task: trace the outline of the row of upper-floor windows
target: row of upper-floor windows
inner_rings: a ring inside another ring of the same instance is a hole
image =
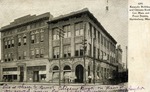
[[[95,51],[93,52],[92,51],[91,44],[89,44],[89,53],[88,51],[90,57],[91,55],[92,57],[92,53],[94,54],[95,58],[99,59],[103,59],[106,58],[106,60],[110,60],[112,63],[115,62],[115,56],[108,54],[110,53],[106,54],[107,53],[101,50],[101,52],[99,48],[98,50],[95,46],[93,50]],[[86,50],[87,47],[84,49],[82,44],[75,44],[75,49],[74,53],[76,53],[73,55],[78,56],[83,56],[85,52],[86,54],[87,52],[87,48]],[[64,45],[63,48],[63,56],[64,58],[71,57],[71,46],[69,45]],[[60,48],[58,45],[57,47],[53,47],[53,58],[60,58],[60,52],[59,54],[60,50]]]
[[[90,22],[89,25],[88,35],[91,39],[94,38],[95,43],[97,40],[99,45],[100,44],[107,48],[107,49],[112,51],[115,52],[115,45],[109,40],[111,39],[109,39],[105,36],[101,33],[103,32],[98,31]]]
[[[10,52],[12,53],[8,53],[4,55],[4,61],[7,62],[15,60],[14,59],[14,53]]]
[[[32,59],[37,58],[43,58],[44,56],[44,48],[37,48],[30,50],[30,56],[29,54],[30,58],[29,56],[28,58]],[[26,51],[22,51],[24,52],[19,52],[18,55],[18,60],[26,59],[27,57],[27,53]]]
[[[109,53],[111,52],[107,53],[105,51],[101,50],[100,49],[95,47],[93,48],[93,52],[92,51],[92,47],[90,43],[87,45],[89,45],[89,49],[88,53],[90,53],[87,55],[92,56],[92,52],[93,54],[93,57],[97,58],[96,59],[109,60],[113,62],[115,62],[115,53]]]
[[[36,58],[43,58],[44,56],[44,48],[35,48],[37,49],[32,49],[30,52],[30,57],[31,59]],[[14,53],[7,53],[9,54],[5,54],[4,57],[4,61],[7,62],[15,60],[14,59]],[[27,51],[21,51],[23,52],[18,52],[18,54],[17,59],[20,60],[27,59]]]
[[[64,58],[71,57],[71,46],[69,45],[64,45],[63,48],[63,56]],[[83,56],[84,54],[84,53],[83,50],[84,52],[82,45],[80,44],[76,44],[75,47],[75,56]],[[60,48],[58,45],[57,47],[53,47],[53,58],[59,58],[60,56]]]
[[[36,58],[43,58],[44,56],[44,48],[37,48],[35,49],[34,49],[30,51],[31,55],[31,59]]]
[[[71,26],[70,25],[67,25],[63,26],[63,29],[59,28],[53,28],[52,32],[53,34],[53,40],[56,40],[60,38],[60,37],[67,38],[72,36],[71,31]],[[77,24],[76,22],[74,28],[75,32],[75,36],[78,36],[83,35],[84,31],[83,33],[84,29],[83,26],[83,22],[78,22]]]
[[[46,21],[44,19],[43,21],[39,21],[39,22],[32,23],[29,25],[22,26],[15,29],[9,30],[6,31],[1,34],[4,36],[11,35],[12,34],[16,34],[18,32],[26,31],[27,30],[36,28],[46,25]]]
[[[44,32],[42,28],[41,31],[31,32],[30,35],[29,39],[30,37],[30,41],[32,44],[42,42],[44,41]],[[23,35],[18,35],[17,38],[16,42],[18,46],[25,45],[27,45],[27,35],[25,34],[21,34]],[[15,46],[15,42],[14,38],[11,37],[10,39],[6,38],[8,40],[4,40],[5,49],[8,48],[14,47]]]
[[[101,31],[96,30],[96,28],[89,23],[90,26],[89,27],[90,30],[88,30],[88,34],[92,39],[92,37],[96,39],[94,41],[98,40],[99,44],[101,44],[108,49],[114,52],[115,52],[115,45],[110,41],[101,33],[99,32]],[[53,31],[53,40],[59,39],[59,37],[67,38],[72,36],[71,32],[71,28],[70,27],[72,26],[68,25],[64,25],[66,26],[63,26],[63,29],[59,28],[54,28]],[[79,23],[75,23],[74,27],[75,31],[75,36],[83,35],[84,33],[84,26],[83,22],[77,22]],[[93,33],[93,37],[92,35]]]

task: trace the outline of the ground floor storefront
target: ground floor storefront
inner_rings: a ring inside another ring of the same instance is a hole
[[[113,76],[112,73],[112,72],[117,69],[113,66],[109,65],[109,64],[97,61],[94,64],[92,60],[93,59],[86,59],[84,62],[83,58],[77,58],[75,59],[54,60],[50,60],[52,61],[44,60],[32,61],[28,62],[14,63],[11,64],[9,63],[1,65],[2,66],[0,70],[1,74],[1,79],[0,81],[7,82],[36,82],[55,83],[94,83],[102,83],[106,80]]]

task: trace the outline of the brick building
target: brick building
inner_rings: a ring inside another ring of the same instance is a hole
[[[5,79],[5,81],[21,81],[19,82],[28,81],[40,81],[44,78],[45,80],[46,72],[46,66],[48,65],[49,61],[47,60],[48,56],[48,52],[49,53],[47,49],[48,47],[48,43],[46,40],[48,36],[48,27],[47,23],[52,17],[52,15],[48,13],[44,13],[46,14],[38,15],[39,16],[33,15],[34,16],[29,15],[16,19],[11,23],[9,25],[5,26],[0,29],[2,35],[1,38],[2,44],[1,46],[2,50],[1,54],[2,56],[1,67],[0,71],[2,76],[0,76],[0,79],[1,81]]]
[[[115,53],[117,43],[113,37],[108,33],[93,15],[93,14],[88,11],[88,9],[83,9],[78,11],[56,17],[53,18],[51,14],[48,13],[36,16],[31,16],[29,15],[15,20],[7,26],[1,28],[0,30],[2,34],[1,38],[2,44],[2,61],[0,64],[0,81],[4,81],[37,82],[49,82],[58,83],[59,81],[63,83],[66,82],[74,82],[79,83],[88,82],[89,78],[98,82],[102,82],[112,76],[112,72],[116,69],[116,58]]]

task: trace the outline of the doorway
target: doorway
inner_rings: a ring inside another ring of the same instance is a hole
[[[23,82],[24,80],[24,67],[22,65],[20,68],[20,82]]]
[[[33,82],[39,82],[39,71],[34,71],[33,74]]]
[[[83,78],[84,70],[83,72],[84,69],[82,65],[77,65],[76,68],[75,74],[77,78],[76,78],[75,82],[78,83],[83,83]]]

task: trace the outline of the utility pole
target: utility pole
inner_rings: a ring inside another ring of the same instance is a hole
[[[61,52],[61,38],[64,38],[64,32],[65,34],[64,30],[58,27],[57,27],[59,30],[57,32],[59,36],[60,41],[59,42],[60,47],[59,48],[59,86],[61,86],[61,64],[60,60]]]

